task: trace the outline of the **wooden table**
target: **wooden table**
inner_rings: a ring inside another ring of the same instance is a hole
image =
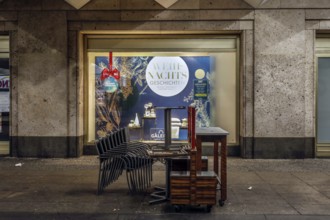
[[[227,199],[227,140],[228,132],[219,127],[202,127],[200,128],[196,128],[196,150],[197,150],[196,169],[197,171],[201,171],[201,167],[202,165],[201,161],[202,151],[202,142],[214,142],[214,149],[213,153],[214,159],[214,171],[219,177],[219,160],[218,149],[219,141],[221,144],[221,170],[220,174],[221,190],[221,197],[219,201],[220,205],[223,205],[225,200]]]

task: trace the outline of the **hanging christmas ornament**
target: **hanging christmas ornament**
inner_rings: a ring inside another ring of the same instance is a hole
[[[120,73],[118,69],[117,71],[117,69],[113,67],[113,61],[112,52],[109,52],[109,68],[105,68],[102,70],[100,78],[102,81],[109,77],[112,77],[116,79],[117,80],[121,79],[120,78]]]

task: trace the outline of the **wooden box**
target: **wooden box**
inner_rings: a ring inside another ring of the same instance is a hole
[[[190,157],[188,156],[183,156],[181,157],[175,157],[171,158],[171,164],[172,162],[171,171],[189,171],[190,169]],[[208,171],[208,157],[206,156],[202,156],[202,165],[201,170],[204,171]]]
[[[170,182],[171,204],[180,205],[216,205],[216,197],[217,193],[216,190],[218,181],[217,180],[217,175],[212,171],[201,171],[196,173],[196,183],[192,184],[191,179],[190,171],[171,171]]]

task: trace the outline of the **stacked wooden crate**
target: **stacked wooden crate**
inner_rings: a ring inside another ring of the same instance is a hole
[[[217,176],[214,171],[197,171],[196,166],[197,152],[194,146],[195,142],[194,137],[194,128],[195,130],[194,122],[195,114],[194,109],[188,108],[188,118],[190,118],[191,125],[190,128],[192,132],[189,136],[189,141],[192,145],[192,149],[190,153],[190,171],[172,171],[170,176],[170,180],[171,204],[177,206],[178,210],[182,209],[177,205],[206,205],[207,211],[209,212],[212,206],[216,204],[217,190]],[[202,158],[197,158],[200,160]]]
[[[217,194],[216,189],[218,183],[216,174],[212,171],[196,171],[190,170],[192,171],[172,171],[171,174],[170,184],[171,188],[171,203],[175,205],[212,205],[216,204],[216,198]],[[191,164],[192,168],[194,163],[192,159]]]

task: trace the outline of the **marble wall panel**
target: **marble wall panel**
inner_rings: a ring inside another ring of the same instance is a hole
[[[313,20],[317,19],[319,20],[320,19],[330,19],[330,9],[309,9],[305,10],[306,15],[305,18],[308,19],[315,19]]]
[[[311,30],[306,32],[305,38],[306,42],[306,56],[305,54],[306,59],[305,84],[304,88],[305,90],[305,136],[308,137],[315,137],[315,96],[316,98],[315,90],[316,92],[315,83],[315,62],[314,64],[315,58],[315,41],[316,37],[315,35],[315,31]]]
[[[241,120],[242,118],[241,127],[241,131],[240,135],[246,137],[253,137],[253,125],[254,121],[253,117],[254,95],[254,81],[253,68],[254,60],[253,56],[254,52],[253,41],[254,32],[251,30],[247,30],[249,31],[244,31],[243,36],[242,43],[241,41],[243,53],[241,56],[242,61],[241,63],[242,67],[240,79],[241,85]]]
[[[69,32],[68,33],[68,54],[69,58],[68,79],[68,113],[68,135],[71,136],[76,136],[78,132],[77,129],[77,122],[78,114],[77,107],[78,109],[77,102],[79,100],[79,96],[81,96],[84,94],[78,94],[77,92],[78,70],[78,63],[77,65],[78,53],[77,45],[78,39],[78,35],[76,31],[71,31]]]
[[[67,67],[63,66],[59,69],[59,63],[66,64],[66,58],[61,54],[51,56],[51,60],[46,54],[41,55],[34,53],[26,53],[19,56],[20,62],[18,68],[19,77],[18,78],[18,121],[19,123],[18,136],[64,136],[67,134],[67,82],[66,77]]]
[[[184,10],[186,11],[178,10],[163,10],[153,11],[155,10],[149,11],[141,10],[137,11],[133,11],[129,10],[130,11],[122,11],[121,14],[121,20],[124,21],[139,21],[160,20],[200,20],[199,11],[194,11]]]
[[[268,9],[269,8],[274,8],[272,9],[280,8],[281,6],[281,0],[270,0],[263,4],[259,7],[258,8]]]
[[[304,4],[304,0],[289,0],[291,1],[285,0],[280,0],[281,8],[303,8]]]
[[[81,29],[84,30],[132,30],[130,31],[139,30],[160,30],[160,22],[81,22]]]
[[[254,8],[243,0],[200,0],[200,9],[252,9]]]
[[[28,11],[24,12],[20,12],[18,17],[19,19],[19,37],[18,41],[19,49],[19,53],[56,53],[58,52],[66,54],[67,48],[66,35],[66,16],[65,12],[41,12]],[[55,24],[60,23],[59,26]]]
[[[78,21],[68,21],[67,26],[68,24],[68,31],[77,31],[82,30],[82,22]]]
[[[18,38],[17,33],[17,31],[11,31],[10,36],[11,41],[10,42],[10,52],[11,76],[11,101],[10,99],[11,105],[11,112],[10,116],[11,124],[10,135],[13,136],[17,136],[18,130],[18,119],[17,121],[18,115],[18,110],[17,112],[18,106],[17,98],[18,96],[17,88],[18,82],[18,62],[19,64],[18,55],[18,50],[17,43],[16,43]]]
[[[199,10],[201,20],[254,20],[254,10]]]
[[[199,9],[200,1],[201,0],[180,0],[178,1],[169,8],[169,9],[173,10],[171,9]]]
[[[256,50],[264,54],[285,54],[298,55],[304,53],[304,47],[300,47],[299,45],[304,45],[304,35],[305,27],[304,10],[257,10],[256,13],[255,27],[256,33],[255,44]],[[262,24],[262,27],[258,26]]]
[[[254,22],[252,21],[239,21],[239,30],[253,30],[254,26]]]
[[[181,22],[182,21],[175,22],[171,22],[167,21],[169,22],[164,22],[160,23],[160,29],[163,30],[177,30],[188,31],[186,30],[192,31],[196,30],[205,31],[210,31],[229,30],[239,30],[240,26],[240,22],[238,21],[211,21],[209,22],[205,21],[201,21]]]
[[[4,30],[7,31],[12,31],[17,30],[17,21],[6,21],[4,24]]]
[[[42,0],[42,10],[76,10],[76,9],[64,0]]]
[[[329,30],[330,28],[330,20],[323,20],[321,21],[320,22],[320,29],[323,30]]]
[[[0,3],[0,10],[42,10],[42,4],[43,0],[5,0]],[[60,1],[58,0],[53,0],[56,1]]]
[[[0,15],[0,21],[17,21],[17,12],[1,12]]]
[[[69,11],[67,14],[67,20],[70,21],[117,21],[121,20],[121,13],[118,11]]]
[[[306,20],[305,29],[308,30],[316,30],[320,29],[320,21],[318,20]]]
[[[305,118],[306,114],[305,105],[305,84],[306,60],[305,21],[305,15],[303,10],[260,10],[256,11],[255,30],[255,104],[254,108],[255,128],[255,137],[304,137],[305,133]]]
[[[330,6],[330,2],[327,0],[281,0],[281,8],[329,8]]]
[[[63,136],[67,135],[67,95],[68,91],[67,78],[67,38],[66,17],[64,12],[29,12],[19,12],[18,31],[18,39],[17,41],[19,56],[17,87],[18,135],[19,136]]]
[[[162,6],[154,0],[138,0],[140,1],[132,0],[121,0],[120,3],[120,8],[124,10],[147,10],[151,9],[164,10],[186,9],[199,9],[200,0],[182,0],[178,1],[172,5],[167,9]]]
[[[121,0],[120,3],[120,8],[123,10],[132,10],[149,9],[155,9],[160,10],[164,9],[162,6],[155,1],[153,0],[138,0],[140,1],[132,0]]]
[[[255,137],[304,137],[305,131],[305,92],[304,88],[305,82],[305,58],[303,55],[299,56],[279,55],[270,54],[268,55],[256,55],[255,99],[254,115],[255,119]]]
[[[81,9],[86,10],[118,10],[120,9],[120,5],[122,1],[123,0],[93,0],[88,3]]]

